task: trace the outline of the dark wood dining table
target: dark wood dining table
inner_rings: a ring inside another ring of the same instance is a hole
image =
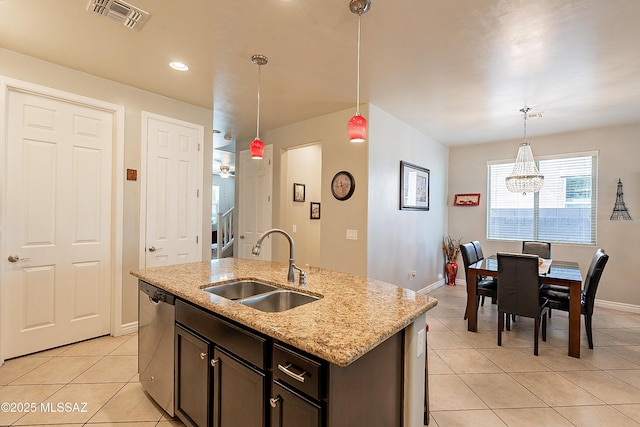
[[[569,334],[568,355],[579,358],[580,354],[581,299],[582,277],[578,262],[552,260],[547,272],[539,275],[540,284],[550,284],[569,287],[570,296],[569,321]],[[477,287],[477,276],[497,276],[498,270],[497,256],[493,255],[467,267],[468,273],[467,282],[468,286],[467,299],[468,331],[477,332],[477,311],[476,307]]]

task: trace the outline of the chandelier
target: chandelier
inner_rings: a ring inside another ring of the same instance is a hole
[[[523,113],[524,119],[524,141],[519,147],[517,156],[512,173],[505,179],[507,189],[512,192],[521,193],[525,196],[527,192],[537,193],[542,189],[544,182],[544,176],[541,175],[536,165],[530,145],[526,138],[526,128],[527,114],[531,109],[527,107],[518,110]]]
[[[371,0],[351,0],[349,6],[351,12],[358,15],[357,57],[357,99],[356,114],[348,121],[348,131],[350,142],[362,142],[366,139],[367,129],[367,119],[361,115],[359,110],[360,100],[360,52],[361,16],[370,10]]]
[[[268,60],[266,56],[257,54],[252,56],[252,62],[258,66],[258,81],[257,104],[257,130],[256,137],[250,144],[250,152],[252,159],[262,159],[264,151],[264,145],[263,141],[259,138],[260,116],[260,72],[261,66],[267,64]]]

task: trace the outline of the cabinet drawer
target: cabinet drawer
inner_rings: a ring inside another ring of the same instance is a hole
[[[266,339],[241,328],[180,300],[176,300],[176,321],[184,325],[232,353],[252,364],[261,370],[265,369],[264,357],[266,344]]]
[[[273,347],[272,370],[273,378],[289,385],[315,399],[321,400],[321,376],[323,369],[321,363],[276,343],[274,343]]]

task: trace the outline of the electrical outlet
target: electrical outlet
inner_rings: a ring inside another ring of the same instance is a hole
[[[298,225],[294,224],[292,226],[292,232],[295,233],[297,232],[297,226]]]
[[[346,239],[351,240],[357,240],[358,238],[358,230],[354,230],[348,229],[346,231]]]

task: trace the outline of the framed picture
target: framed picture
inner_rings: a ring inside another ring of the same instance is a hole
[[[296,202],[304,202],[305,200],[305,186],[304,184],[294,183],[293,186],[293,201]]]
[[[310,205],[310,219],[320,219],[321,205],[319,202],[311,202]]]
[[[455,194],[454,199],[454,206],[479,206],[480,200],[480,193],[470,193],[468,194]]]
[[[400,210],[429,210],[430,170],[401,160],[400,165]]]

